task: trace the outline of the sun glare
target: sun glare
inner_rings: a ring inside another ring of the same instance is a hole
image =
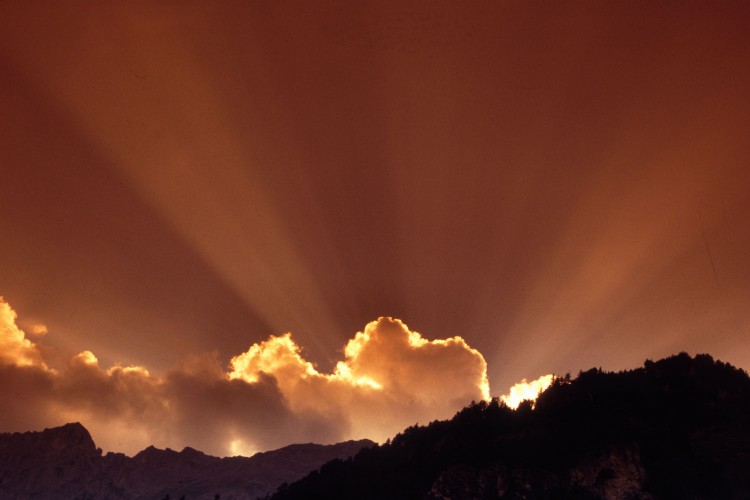
[[[511,387],[507,395],[503,395],[499,398],[512,409],[517,409],[521,402],[527,400],[536,401],[539,394],[548,388],[554,379],[552,373],[541,377],[528,383],[525,378]]]
[[[230,449],[230,456],[241,456],[250,457],[256,454],[259,451],[252,446],[247,444],[244,440],[240,439],[234,439],[230,441],[229,451]]]

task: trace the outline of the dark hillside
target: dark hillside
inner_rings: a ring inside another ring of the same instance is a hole
[[[595,369],[580,373],[576,379],[560,378],[540,396],[534,408],[527,402],[514,411],[497,401],[474,403],[448,421],[434,422],[425,427],[410,427],[383,446],[362,450],[353,459],[332,461],[298,482],[284,486],[271,498],[278,500],[302,498],[443,499],[502,498],[750,498],[750,380],[745,372],[705,355],[691,357],[684,353],[655,362],[647,361],[642,368],[613,374]]]

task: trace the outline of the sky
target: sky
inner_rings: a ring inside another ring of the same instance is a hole
[[[12,410],[0,419],[0,431],[31,430],[79,417],[105,449],[133,452],[142,444],[197,447],[219,454],[246,453],[302,440],[328,442],[351,437],[382,438],[409,424],[446,417],[473,399],[503,394],[517,381],[597,367],[616,371],[682,351],[701,353],[750,369],[750,14],[747,2],[548,2],[534,1],[454,2],[148,2],[8,1],[0,2],[0,344],[0,396]]]

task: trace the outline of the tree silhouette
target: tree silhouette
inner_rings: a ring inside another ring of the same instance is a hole
[[[315,498],[344,499],[425,498],[432,489],[463,493],[465,498],[497,498],[503,496],[597,498],[619,478],[635,476],[633,496],[648,494],[661,498],[750,498],[750,455],[750,379],[745,372],[705,355],[691,356],[682,353],[656,362],[648,360],[641,369],[612,373],[596,368],[580,373],[577,378],[559,377],[535,402],[524,401],[515,412],[497,400],[473,402],[449,420],[409,427],[382,446],[361,450],[353,459],[333,461],[298,482],[283,486],[272,499]],[[595,471],[588,480],[580,474],[587,470]]]

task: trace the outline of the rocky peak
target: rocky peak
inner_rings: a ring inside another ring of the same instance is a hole
[[[40,432],[32,432],[0,434],[0,441],[4,444],[0,450],[0,461],[10,459],[14,456],[24,456],[28,455],[39,456],[75,455],[88,458],[101,456],[101,450],[97,448],[89,432],[79,423],[71,423],[58,427],[45,429]]]
[[[58,427],[45,429],[40,437],[40,443],[48,442],[50,447],[55,450],[75,450],[79,452],[92,453],[97,455],[101,455],[101,450],[96,448],[95,444],[88,430],[79,422],[75,422]]]

